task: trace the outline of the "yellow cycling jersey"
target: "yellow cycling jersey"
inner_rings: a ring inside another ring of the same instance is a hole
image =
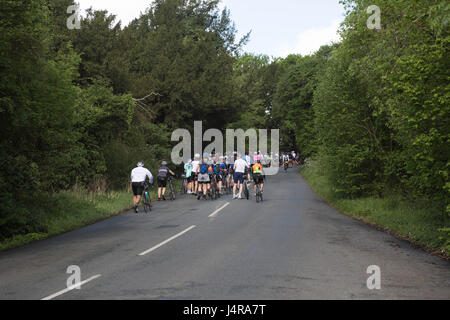
[[[253,165],[252,170],[254,174],[261,174],[262,172],[262,165],[257,163]]]

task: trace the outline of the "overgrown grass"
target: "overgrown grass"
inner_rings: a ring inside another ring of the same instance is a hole
[[[443,213],[436,209],[419,203],[405,200],[395,195],[383,198],[373,197],[368,197],[353,199],[347,199],[342,197],[333,189],[324,172],[321,171],[318,162],[311,161],[299,170],[303,176],[318,195],[339,211],[345,214],[359,219],[367,223],[372,224],[399,237],[406,239],[414,244],[445,256],[450,258],[449,241],[450,232],[447,231],[450,225],[450,221]]]
[[[0,251],[27,244],[34,241],[43,239],[79,228],[113,216],[132,208],[132,195],[131,191],[116,191],[101,193],[91,193],[81,190],[75,191],[66,191],[51,195],[47,194],[41,195],[38,202],[33,210],[39,217],[40,223],[44,232],[21,235],[17,235],[0,242]],[[157,189],[154,185],[150,190],[152,202],[157,198]],[[174,181],[177,189],[179,185],[178,181]]]

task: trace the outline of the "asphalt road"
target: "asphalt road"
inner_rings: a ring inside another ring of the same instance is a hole
[[[450,263],[412,247],[407,243],[343,215],[331,208],[316,196],[295,169],[289,169],[288,173],[280,172],[277,176],[269,177],[265,189],[265,202],[257,204],[252,196],[250,200],[233,200],[228,196],[216,201],[197,201],[193,196],[184,196],[176,200],[156,203],[151,214],[128,212],[84,228],[19,248],[0,253],[0,299],[258,299],[450,299]],[[82,281],[87,280],[80,289],[64,290],[69,276],[66,272],[69,265],[80,266]],[[372,265],[380,266],[381,275],[381,289],[368,290],[367,285],[367,268]]]

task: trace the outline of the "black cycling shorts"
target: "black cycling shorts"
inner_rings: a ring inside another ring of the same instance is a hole
[[[135,196],[142,195],[142,193],[144,189],[144,182],[133,182],[132,185],[132,189],[133,193]]]
[[[167,184],[167,178],[165,177],[157,177],[157,184],[158,188],[165,188]]]
[[[259,184],[263,183],[263,178],[262,174],[256,173],[253,174],[253,179],[255,184]]]

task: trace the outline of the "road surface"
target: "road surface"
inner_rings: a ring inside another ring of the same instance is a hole
[[[412,247],[407,243],[339,213],[317,197],[295,169],[290,169],[287,173],[281,172],[276,176],[268,177],[264,202],[257,204],[253,197],[249,200],[233,200],[228,195],[216,201],[198,201],[192,196],[184,196],[176,200],[156,203],[151,214],[129,212],[83,228],[22,247],[0,253],[0,299],[246,299],[450,299],[450,263]],[[367,286],[367,268],[373,265],[380,267],[381,289],[369,290]],[[72,275],[65,272],[70,265],[80,266],[82,289],[67,288],[67,279]]]

